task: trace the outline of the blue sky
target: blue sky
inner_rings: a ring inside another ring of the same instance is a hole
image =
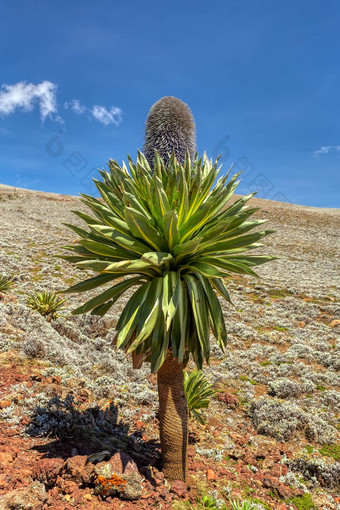
[[[97,177],[97,168],[103,168],[110,157],[122,162],[128,153],[135,158],[137,148],[142,149],[145,118],[152,103],[166,95],[177,96],[189,105],[196,119],[198,152],[214,157],[221,152],[224,172],[232,164],[245,171],[238,191],[242,193],[258,190],[258,196],[300,204],[324,207],[339,207],[340,171],[340,39],[339,35],[340,3],[335,0],[278,0],[229,0],[156,2],[152,0],[116,2],[109,0],[36,0],[32,2],[13,0],[2,4],[0,39],[0,183],[66,194],[94,193],[91,177]]]

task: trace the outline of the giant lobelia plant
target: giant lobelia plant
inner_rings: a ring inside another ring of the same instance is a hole
[[[104,315],[129,288],[133,291],[117,323],[117,347],[133,355],[135,362],[150,362],[152,372],[157,373],[161,449],[164,474],[168,478],[186,480],[187,470],[188,408],[184,390],[183,369],[191,356],[200,370],[204,361],[209,362],[211,328],[223,352],[227,342],[226,328],[218,295],[231,303],[225,280],[233,273],[256,276],[253,267],[273,259],[269,256],[244,254],[262,245],[258,242],[272,231],[251,231],[267,220],[249,220],[256,209],[246,205],[253,194],[242,197],[230,206],[229,202],[238,184],[238,173],[229,178],[229,173],[214,183],[219,173],[218,160],[214,164],[205,156],[191,161],[188,151],[182,166],[173,154],[166,166],[157,152],[152,170],[143,154],[139,152],[136,164],[129,157],[128,168],[110,159],[108,171],[100,171],[103,180],[94,180],[102,199],[82,194],[82,200],[91,211],[91,215],[73,211],[86,223],[86,228],[68,225],[79,237],[77,243],[66,247],[73,255],[62,257],[80,267],[93,270],[97,275],[71,287],[66,292],[84,292],[98,288],[98,295],[73,311],[73,315],[87,313]],[[99,289],[106,284],[105,290]]]

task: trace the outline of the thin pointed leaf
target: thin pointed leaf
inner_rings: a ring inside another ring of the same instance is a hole
[[[117,323],[116,328],[119,332],[127,325],[128,319],[138,306],[143,304],[151,284],[150,280],[141,286],[131,297],[127,303]]]
[[[172,250],[174,245],[176,245],[179,239],[178,222],[177,212],[174,209],[165,213],[162,218],[162,223],[164,231],[164,237],[168,244],[169,250]]]
[[[119,247],[113,245],[111,246],[105,243],[88,240],[81,240],[81,245],[91,252],[95,254],[101,255],[120,260],[132,257],[130,252]]]
[[[204,292],[199,280],[189,275],[185,275],[184,278],[187,284],[191,304],[196,326],[198,337],[200,343],[202,356],[208,360],[210,351],[209,338],[209,319],[207,305]]]
[[[85,313],[100,305],[104,304],[105,302],[114,298],[118,295],[120,295],[124,292],[129,288],[135,285],[137,285],[140,280],[140,277],[135,277],[119,283],[113,287],[105,291],[94,298],[91,299],[87,302],[81,306],[72,311],[72,315],[81,314]]]
[[[150,264],[158,267],[163,265],[173,260],[173,258],[171,254],[166,252],[147,252],[149,253],[144,253],[141,258],[141,260],[142,260],[149,263]]]
[[[231,304],[233,304],[232,302],[228,291],[223,280],[221,279],[217,279],[213,278],[212,277],[211,282],[213,286],[222,297]]]
[[[116,279],[120,277],[120,275],[112,274],[108,274],[104,273],[76,284],[63,291],[63,293],[76,293],[85,292],[91,290],[107,283]]]
[[[199,279],[206,295],[207,296],[206,300],[209,306],[210,312],[210,322],[216,339],[219,346],[224,353],[227,342],[227,334],[222,310],[221,305],[210,283],[205,277],[199,276]]]
[[[183,257],[191,254],[195,252],[198,248],[200,244],[201,238],[199,237],[192,240],[188,241],[184,243],[178,244],[174,247],[173,252],[176,257],[178,257],[178,260]]]
[[[129,207],[125,207],[125,217],[131,231],[133,235],[142,239],[150,246],[156,251],[166,251],[167,246],[164,240],[159,233],[147,220],[142,214],[135,210]]]
[[[204,260],[200,261],[193,261],[189,263],[186,267],[190,269],[194,272],[197,272],[209,278],[223,278],[229,275],[228,274],[219,270],[216,266],[219,265],[214,263],[214,259],[212,258],[208,261]]]
[[[97,225],[92,225],[91,229],[101,234],[123,248],[131,251],[140,255],[142,255],[146,252],[150,251],[150,247],[138,240],[133,237],[125,235],[111,228]]]
[[[201,244],[198,251],[200,254],[205,256],[209,254],[221,252],[221,251],[226,252],[230,250],[239,248],[249,246],[254,243],[273,232],[271,231],[261,231],[254,233],[227,240],[216,241],[212,240]]]
[[[148,337],[151,335],[155,325],[158,313],[158,309],[160,304],[160,298],[162,291],[163,278],[154,278],[151,283],[149,291],[144,303],[141,311],[140,320],[137,330],[136,338],[129,347],[126,352],[131,353],[141,343]]]
[[[226,258],[218,257],[202,257],[202,262],[210,263],[227,271],[240,274],[248,274],[257,277],[259,276],[249,267],[239,262],[232,262]]]

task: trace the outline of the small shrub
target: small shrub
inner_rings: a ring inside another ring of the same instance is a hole
[[[31,359],[34,358],[44,358],[46,354],[46,349],[44,344],[42,340],[33,336],[26,340],[22,348],[27,357]]]
[[[300,473],[304,479],[315,483],[317,480],[322,486],[330,488],[339,489],[340,487],[340,463],[333,460],[326,461],[320,458],[314,456],[308,453],[299,452],[291,459],[287,460],[286,464],[290,470]]]
[[[270,395],[274,395],[280,398],[291,398],[299,396],[302,390],[300,384],[287,378],[278,378],[280,379],[273,380],[268,382],[268,392]]]
[[[250,410],[250,414],[254,426],[258,433],[271,436],[280,441],[286,441],[292,438],[298,429],[304,428],[305,422],[304,416],[301,410],[297,406],[286,403],[282,403],[277,400],[272,400],[267,397],[261,397],[256,401],[252,402]]]
[[[0,292],[4,292],[10,288],[13,284],[13,278],[10,276],[4,275],[0,275]]]
[[[28,307],[38,311],[41,315],[45,316],[49,316],[51,318],[55,318],[59,316],[58,312],[66,307],[61,306],[65,303],[66,299],[61,298],[53,292],[44,292],[42,293],[34,294],[28,298],[26,303]]]
[[[200,410],[209,406],[210,399],[216,392],[213,387],[206,379],[201,371],[196,369],[188,374],[185,370],[184,373],[184,387],[188,405],[189,415],[193,417],[199,421],[203,425],[204,421]]]
[[[271,399],[268,396],[260,397],[252,402],[249,412],[254,426],[258,433],[271,436],[280,441],[286,441],[290,440],[297,435],[298,431],[302,431],[308,441],[315,441],[323,444],[334,443],[336,436],[336,432],[333,426],[328,423],[316,413],[307,413],[301,408],[293,402],[284,402],[276,398]]]

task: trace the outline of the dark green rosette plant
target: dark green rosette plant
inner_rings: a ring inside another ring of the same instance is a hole
[[[94,180],[102,199],[82,194],[81,200],[91,210],[91,215],[73,211],[86,223],[86,228],[68,225],[78,236],[78,243],[66,247],[73,254],[62,257],[80,267],[93,270],[97,275],[71,287],[66,292],[83,292],[98,288],[99,294],[75,310],[73,314],[91,313],[103,316],[128,289],[134,290],[117,323],[117,346],[141,361],[150,361],[152,372],[157,373],[160,410],[159,414],[163,469],[168,478],[185,480],[187,469],[187,431],[188,409],[184,390],[183,369],[191,355],[199,370],[205,360],[209,363],[211,329],[221,349],[225,351],[227,336],[219,295],[231,303],[225,280],[233,273],[256,276],[253,268],[274,258],[266,255],[250,255],[246,252],[262,246],[259,241],[272,232],[268,230],[252,231],[267,220],[249,220],[257,208],[248,208],[247,203],[255,193],[243,197],[229,204],[238,183],[238,173],[229,178],[229,173],[215,182],[219,172],[218,160],[214,163],[205,156],[192,162],[188,152],[184,164],[180,164],[173,155],[166,166],[157,152],[152,170],[143,154],[139,152],[136,164],[128,157],[129,169],[113,160],[109,161],[109,171],[100,171],[103,180]]]

